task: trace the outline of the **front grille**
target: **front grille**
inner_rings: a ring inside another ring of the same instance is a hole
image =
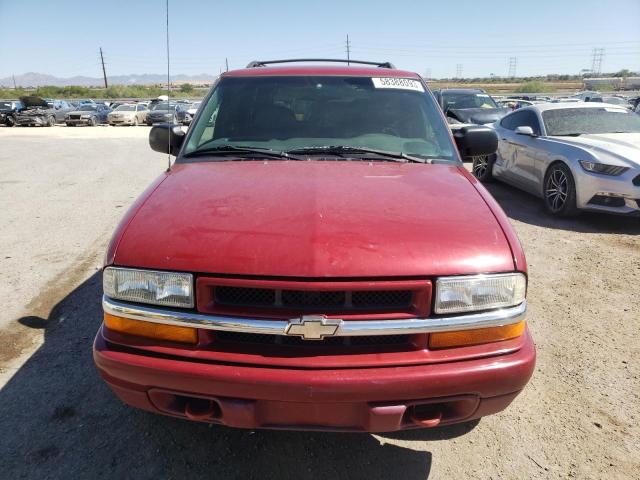
[[[275,335],[244,333],[220,331],[215,333],[215,341],[220,342],[234,344],[282,345],[289,346],[320,347],[332,346],[337,347],[362,346],[405,346],[409,344],[411,339],[410,335],[367,336],[337,337],[328,337],[322,340],[305,340],[299,337]]]
[[[223,286],[216,286],[214,296],[216,305],[230,307],[254,307],[328,311],[345,310],[364,310],[407,309],[412,305],[414,291],[408,290],[340,291],[318,291],[256,288]]]
[[[81,115],[70,115],[69,118],[75,120],[79,120],[81,117]]]
[[[596,195],[589,200],[589,204],[597,205],[601,206],[610,207],[623,207],[625,204],[625,200],[621,197],[616,197],[601,195]]]
[[[632,181],[633,185],[638,186],[640,186],[640,175],[639,173]]]

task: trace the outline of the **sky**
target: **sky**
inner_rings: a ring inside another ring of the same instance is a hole
[[[537,0],[533,2],[490,0],[423,1],[387,0],[299,0],[241,1],[169,0],[171,74],[218,74],[228,60],[230,69],[243,68],[250,60],[309,57],[346,58],[346,35],[350,40],[351,58],[392,62],[399,68],[408,69],[433,78],[455,77],[460,69],[462,77],[508,76],[510,58],[516,58],[516,75],[575,74],[592,67],[593,48],[604,49],[602,72],[613,72],[624,68],[640,72],[640,0]],[[103,49],[108,75],[166,73],[165,0],[0,0],[0,78],[33,71],[67,78],[76,75],[100,77],[99,48]]]

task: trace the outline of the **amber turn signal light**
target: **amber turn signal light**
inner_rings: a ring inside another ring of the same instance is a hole
[[[193,344],[197,343],[197,330],[193,328],[169,325],[129,319],[104,313],[104,324],[110,330],[126,334],[156,339],[176,342]]]
[[[429,349],[436,349],[475,345],[489,343],[506,340],[518,337],[523,334],[526,324],[524,320],[517,323],[498,327],[483,328],[458,331],[432,333],[429,337]]]

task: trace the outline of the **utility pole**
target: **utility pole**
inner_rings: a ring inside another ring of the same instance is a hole
[[[226,68],[227,73],[229,70],[228,58],[225,58]]]
[[[604,58],[605,48],[594,48],[592,52],[592,73],[596,75],[600,75],[602,67],[603,58]]]
[[[516,77],[517,57],[509,57],[509,66],[508,77],[512,79]]]
[[[13,83],[14,87],[14,90],[18,90],[17,89],[16,83],[15,76],[16,75],[12,74]]]
[[[346,40],[346,46],[347,60],[348,66],[350,63],[350,49],[351,45],[349,40],[349,36],[347,33]]]
[[[461,79],[462,78],[463,64],[456,64],[456,77],[457,79]]]
[[[102,68],[103,72],[104,84],[105,89],[108,88],[108,85],[104,60],[102,48],[100,46],[100,53]]]

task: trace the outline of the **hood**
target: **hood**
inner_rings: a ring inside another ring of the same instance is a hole
[[[117,110],[114,110],[108,113],[111,116],[117,116],[115,115],[122,116],[133,116],[137,113],[135,111],[125,110],[121,110],[115,111]]]
[[[35,107],[39,107],[48,109],[51,108],[47,102],[42,98],[38,96],[24,96],[19,98],[23,104],[26,108]]]
[[[614,157],[625,165],[630,166],[636,166],[640,165],[640,133],[611,133],[607,134],[584,134],[576,137],[560,136],[553,136],[548,137],[563,143],[580,147],[592,153],[598,157],[605,156]]]
[[[451,116],[464,123],[481,124],[493,123],[499,120],[507,114],[511,112],[512,110],[508,108],[470,108],[468,109],[449,109],[447,112],[448,116]]]
[[[208,273],[317,278],[418,276],[513,271],[514,263],[510,247],[495,217],[462,168],[456,166],[329,161],[321,162],[273,161],[227,161],[175,165],[137,211],[117,241],[114,263],[125,266]]]
[[[89,110],[91,111],[85,110],[74,110],[72,111],[66,112],[71,115],[71,114],[76,115],[86,115],[97,114],[98,112],[94,110]]]

